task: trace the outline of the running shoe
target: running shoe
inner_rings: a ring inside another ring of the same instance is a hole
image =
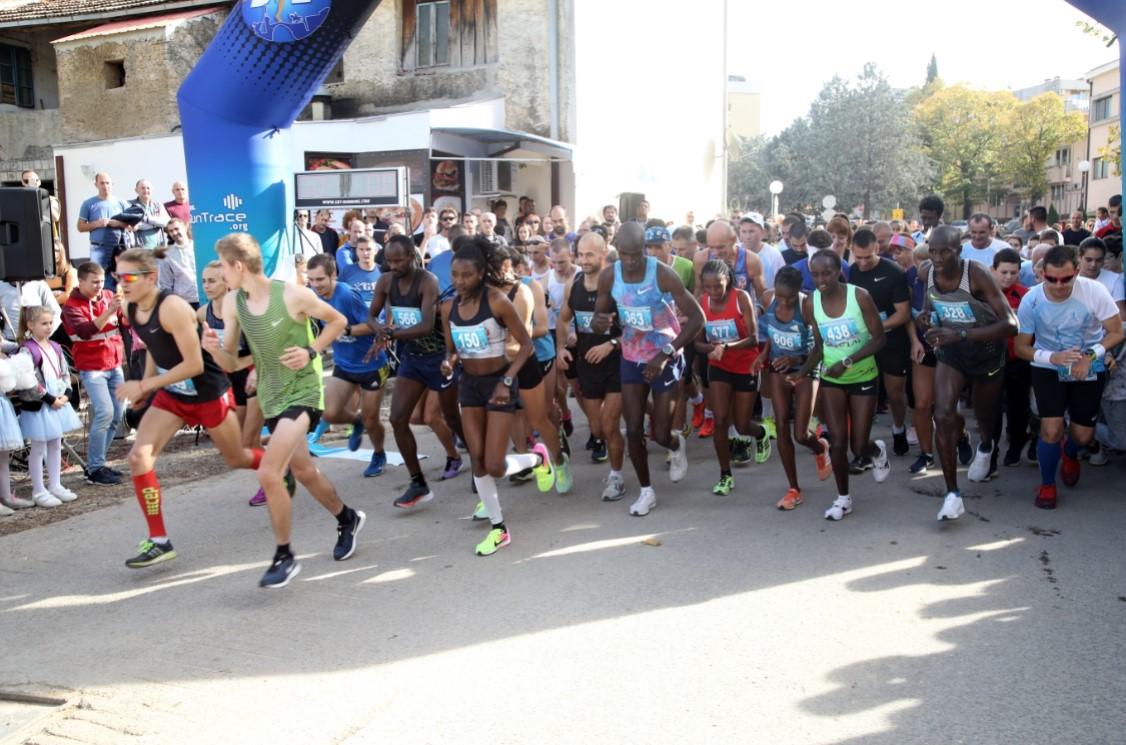
[[[644,489],[638,498],[629,508],[629,514],[636,516],[646,516],[657,504],[657,500],[654,491],[650,489],[647,494]]]
[[[591,460],[595,463],[601,463],[608,460],[608,447],[605,440],[596,440],[596,445],[591,452]]]
[[[875,440],[875,444],[879,451],[874,460],[873,476],[875,483],[883,483],[888,477],[891,471],[891,467],[886,446],[883,440]]]
[[[766,430],[766,434],[769,439],[777,439],[777,427],[775,419],[773,416],[769,416],[762,419],[761,426]]]
[[[1094,467],[1102,467],[1107,465],[1110,460],[1109,448],[1105,446],[1101,446],[1098,450],[1092,453],[1089,458],[1088,463]]]
[[[1060,476],[1063,483],[1069,487],[1073,487],[1079,482],[1081,465],[1078,459],[1067,455],[1065,447],[1061,447]],[[1063,441],[1065,446],[1067,441]]]
[[[990,478],[990,466],[993,453],[992,450],[988,452],[983,451],[980,446],[975,451],[973,460],[968,469],[968,477],[971,482],[987,482]]]
[[[509,532],[504,528],[494,528],[488,534],[485,539],[477,545],[475,551],[477,556],[488,556],[493,554],[502,548],[509,545],[511,541]]]
[[[963,499],[958,491],[951,491],[946,494],[943,505],[937,515],[938,521],[946,521],[958,519],[965,513]]]
[[[729,440],[729,448],[731,460],[734,465],[744,465],[750,462],[754,457],[751,452],[751,443],[746,438],[740,437],[734,437]]]
[[[849,464],[849,472],[852,474],[860,474],[873,468],[874,464],[872,458],[865,456],[856,456]]]
[[[1022,461],[1021,449],[1010,449],[1005,454],[1003,462],[1004,466],[1011,467],[1019,466]]]
[[[897,456],[903,456],[908,454],[910,450],[910,444],[908,440],[906,432],[894,433],[893,431],[893,453]]]
[[[48,487],[49,492],[63,503],[72,502],[78,498],[78,495],[60,484],[53,487]]]
[[[814,454],[816,467],[819,480],[825,480],[832,474],[831,456],[828,441],[823,438],[819,438],[818,442],[822,445],[823,450],[821,454]]]
[[[1043,484],[1039,486],[1034,503],[1037,508],[1046,509],[1055,509],[1057,502],[1057,493],[1055,484]]]
[[[908,469],[910,473],[915,474],[924,473],[930,468],[935,467],[935,460],[933,454],[921,453]]]
[[[713,488],[713,494],[722,496],[726,496],[730,494],[734,486],[734,479],[732,475],[722,475]]]
[[[364,433],[364,427],[361,419],[357,418],[353,424],[348,438],[347,445],[349,451],[354,452],[358,450],[361,446]]]
[[[300,565],[292,554],[283,557],[275,558],[260,580],[259,586],[268,589],[279,589],[284,587],[295,577],[300,573]]]
[[[378,477],[384,473],[386,462],[386,452],[373,452],[370,462],[363,472],[363,477]]]
[[[715,421],[713,417],[706,417],[697,434],[701,438],[708,438],[714,436],[715,426]]]
[[[451,479],[459,475],[463,462],[460,457],[451,458],[447,456],[445,467],[440,478],[443,480]]]
[[[687,473],[688,465],[687,444],[685,438],[679,433],[675,433],[680,447],[670,453],[672,457],[670,464],[669,478],[674,483],[682,480]]]
[[[755,452],[754,459],[757,464],[762,464],[769,460],[772,453],[772,445],[770,437],[765,436],[755,442]]]
[[[555,482],[556,472],[554,465],[545,445],[541,443],[537,443],[531,451],[540,458],[540,464],[532,469],[536,480],[537,489],[542,492],[546,492],[550,491]]]
[[[703,402],[697,404],[693,404],[693,414],[691,422],[691,427],[694,429],[698,429],[703,425],[705,418],[705,406]]]
[[[334,547],[333,554],[334,561],[342,561],[348,559],[353,555],[356,547],[356,537],[364,526],[366,519],[365,513],[360,510],[351,509],[351,517],[348,522],[342,524],[338,522],[337,528],[338,538]]]
[[[914,426],[910,426],[907,428],[906,435],[907,441],[910,446],[918,446],[918,436],[917,431]]]
[[[561,425],[565,436],[569,437],[573,435],[574,428],[571,414],[568,410],[561,418]]]
[[[564,453],[562,463],[555,466],[555,486],[558,494],[562,495],[567,493],[572,489],[573,483],[573,478],[569,464],[569,456]]]
[[[479,521],[488,520],[489,517],[483,501],[479,501],[476,506],[471,516],[473,521]]]
[[[969,464],[973,458],[973,450],[968,433],[963,433],[957,444],[957,453],[959,462],[964,466]]]
[[[264,491],[260,486],[255,494],[249,499],[248,504],[253,507],[264,506],[267,502],[266,496]]]
[[[32,500],[36,506],[44,508],[52,508],[61,506],[62,502],[48,491],[42,491],[32,495]]]
[[[427,486],[420,486],[412,482],[404,493],[392,503],[396,507],[406,509],[412,508],[418,505],[432,500],[434,496]]]
[[[842,520],[844,516],[851,513],[852,509],[852,501],[850,496],[839,496],[825,513],[825,518],[830,520],[837,521]]]
[[[317,443],[324,434],[328,432],[330,425],[326,420],[322,418],[311,433],[307,437],[307,442],[311,445]]]
[[[513,484],[525,483],[535,478],[535,473],[534,468],[526,468],[509,476],[509,482]]]
[[[590,435],[585,445],[585,449],[589,451],[595,449],[596,443],[600,442],[592,435]]]
[[[620,500],[625,496],[624,482],[623,478],[619,475],[610,474],[605,480],[606,486],[602,494],[602,501],[611,502],[615,502]]]
[[[117,485],[121,483],[122,479],[120,475],[116,475],[108,468],[104,466],[90,471],[86,471],[86,483],[93,485],[104,486]]]
[[[803,503],[802,495],[800,489],[790,488],[783,497],[776,504],[777,509],[785,511],[789,511],[794,509]]]
[[[158,563],[176,558],[176,553],[170,541],[156,542],[150,539],[145,539],[138,544],[138,555],[125,561],[125,565],[129,568],[144,568]]]

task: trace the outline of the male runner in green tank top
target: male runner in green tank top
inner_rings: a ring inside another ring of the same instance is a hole
[[[301,570],[290,547],[292,508],[285,480],[287,468],[338,521],[338,537],[333,554],[337,562],[349,558],[355,550],[355,538],[365,522],[365,513],[347,507],[339,498],[333,485],[315,466],[307,446],[307,432],[321,417],[325,400],[320,355],[345,330],[346,318],[306,288],[265,277],[259,244],[250,234],[236,233],[221,239],[216,245],[226,283],[233,291],[224,300],[222,311],[226,332],[222,343],[213,329],[204,329],[203,346],[226,371],[238,367],[238,347],[240,330],[250,346],[258,376],[257,396],[271,434],[256,475],[266,496],[277,545],[275,556],[259,585],[268,588],[282,588]],[[325,322],[324,330],[314,339],[310,326],[310,317]]]

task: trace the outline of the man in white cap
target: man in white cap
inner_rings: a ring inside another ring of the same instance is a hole
[[[747,212],[740,220],[738,232],[740,246],[758,256],[763,266],[765,288],[772,289],[774,284],[774,278],[778,270],[787,265],[780,251],[773,246],[763,241],[766,230],[765,220],[759,212]]]

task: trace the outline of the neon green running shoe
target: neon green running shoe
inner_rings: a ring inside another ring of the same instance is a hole
[[[546,447],[543,443],[537,443],[531,451],[540,457],[541,463],[533,469],[536,481],[537,487],[541,492],[549,492],[555,483],[556,477],[556,470],[552,464],[552,459]]]
[[[510,535],[506,529],[502,528],[494,528],[489,533],[484,540],[477,545],[475,551],[478,556],[487,556],[493,554],[510,543]]]
[[[569,456],[563,454],[563,462],[555,467],[555,486],[557,491],[560,495],[568,493],[571,489],[573,485],[573,477],[569,465]]]
[[[770,457],[772,453],[772,445],[769,437],[764,437],[756,441],[755,450],[755,463],[760,464],[765,463]]]
[[[765,417],[761,423],[762,427],[766,430],[767,438],[763,439],[777,439],[777,427],[775,418],[771,416],[772,417]]]
[[[722,496],[726,496],[730,494],[734,486],[734,478],[730,475],[723,475],[715,485],[713,488],[713,494]]]
[[[477,521],[488,520],[489,517],[484,505],[483,501],[479,501],[472,515],[472,520]]]

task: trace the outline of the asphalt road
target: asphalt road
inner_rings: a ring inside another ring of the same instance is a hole
[[[145,526],[134,503],[118,505],[0,541],[0,689],[66,697],[58,709],[0,703],[0,732],[14,742],[53,743],[583,743],[1113,743],[1126,741],[1126,568],[1122,552],[1124,463],[1086,469],[1077,489],[1061,488],[1060,508],[1050,513],[1032,507],[1035,468],[1003,469],[1000,481],[964,487],[969,512],[959,523],[936,523],[941,477],[911,478],[901,457],[886,484],[855,476],[855,512],[839,524],[821,517],[834,495],[832,482],[817,483],[809,455],[800,463],[807,503],[791,514],[772,508],[785,489],[779,460],[736,471],[736,491],[725,499],[709,493],[717,475],[709,441],[692,440],[688,479],[672,486],[660,466],[664,454],[651,447],[659,506],[645,519],[626,514],[637,487],[627,464],[628,499],[612,505],[598,501],[605,469],[577,453],[573,494],[539,494],[533,484],[500,489],[514,543],[491,558],[472,555],[486,528],[464,518],[474,506],[467,476],[433,484],[439,499],[409,514],[389,506],[408,480],[401,467],[373,480],[361,478],[362,463],[321,459],[346,501],[369,515],[355,557],[333,563],[334,521],[303,492],[298,495],[293,543],[304,572],[284,591],[264,591],[255,586],[273,551],[266,512],[245,506],[254,480],[246,471],[174,489],[166,495],[167,523],[180,558],[145,572],[123,568]],[[428,474],[442,469],[433,438],[423,437]],[[580,427],[571,439],[581,449],[587,431]]]

